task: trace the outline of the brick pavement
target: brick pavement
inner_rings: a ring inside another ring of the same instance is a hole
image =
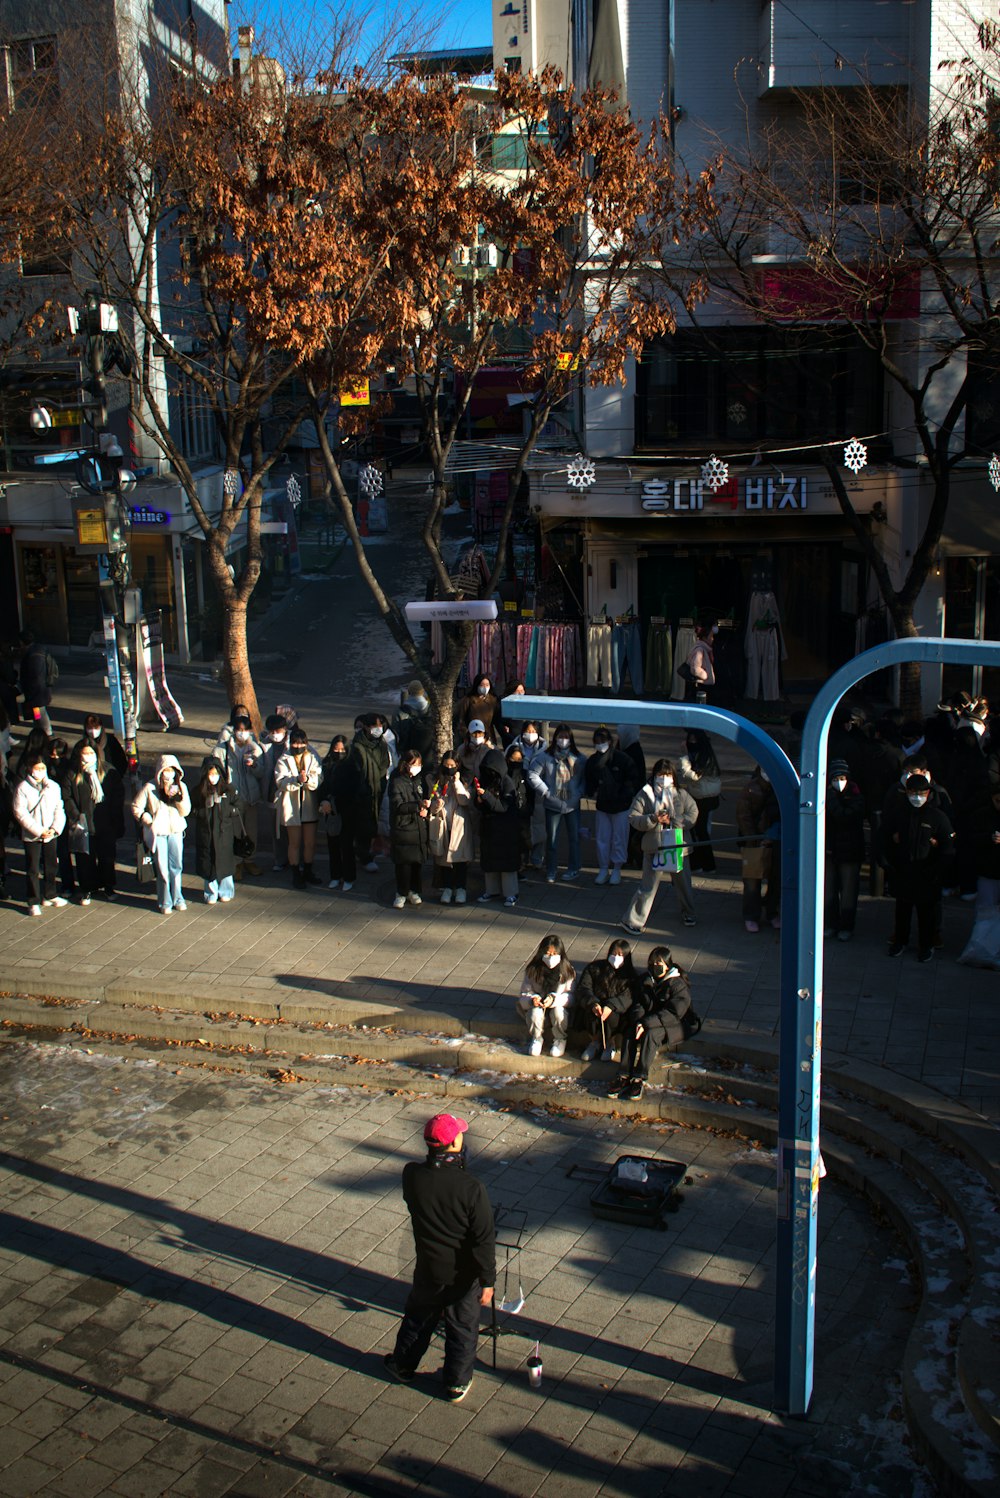
[[[385,1382],[379,1358],[391,1342],[413,1253],[398,1186],[401,1163],[415,1153],[431,1099],[173,1073],[165,1064],[91,1056],[65,1047],[0,1045],[0,1489],[7,1498],[58,1498],[355,1493],[641,1495],[867,1494],[928,1498],[932,1491],[902,1442],[896,1372],[912,1314],[913,1286],[899,1241],[848,1192],[828,1181],[821,1195],[816,1394],[809,1422],[788,1422],[769,1413],[774,1218],[773,1155],[701,1132],[574,1117],[480,1111],[473,1120],[472,1163],[497,1203],[527,1215],[520,1271],[528,1303],[500,1340],[497,1372],[488,1367],[488,1342],[469,1398],[458,1408],[439,1400],[433,1355],[412,1387]],[[663,1234],[596,1221],[588,1210],[589,1185],[566,1176],[570,1164],[606,1163],[627,1149],[681,1159],[689,1166],[685,1200]],[[541,1394],[528,1389],[522,1364],[537,1335],[546,1367]]]

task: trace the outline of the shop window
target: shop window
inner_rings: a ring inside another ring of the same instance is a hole
[[[133,583],[142,590],[143,613],[150,614],[158,610],[161,614],[164,650],[169,653],[177,652],[177,623],[173,576],[173,563],[170,537],[166,535],[137,537],[134,530],[131,544]]]
[[[636,442],[644,448],[704,442],[761,444],[772,440],[812,442],[829,436],[829,432],[877,431],[882,427],[883,381],[877,356],[859,345],[849,334],[827,324],[777,331],[753,327],[726,327],[704,331],[687,329],[647,347],[638,369],[636,407]]]
[[[61,582],[59,547],[21,543],[18,549],[24,622],[35,634],[38,639],[51,644],[67,644],[68,640]]]

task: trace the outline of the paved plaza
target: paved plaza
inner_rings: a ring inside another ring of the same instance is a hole
[[[7,1498],[58,1498],[308,1494],[659,1495],[930,1495],[903,1439],[897,1371],[914,1304],[914,1282],[900,1243],[853,1194],[828,1181],[821,1195],[817,1391],[807,1423],[770,1414],[774,1219],[774,1154],[705,1132],[483,1109],[471,1116],[470,1161],[510,1224],[524,1223],[523,1246],[509,1280],[527,1295],[521,1315],[502,1318],[495,1372],[486,1336],[471,1394],[460,1407],[441,1400],[435,1346],[412,1387],[385,1381],[380,1357],[391,1345],[413,1258],[399,1182],[402,1163],[420,1153],[420,1129],[435,1100],[337,1088],[287,1087],[50,1046],[8,1043],[0,1047],[3,1155],[0,1159],[0,1489]],[[688,1165],[683,1201],[663,1233],[595,1220],[589,1208],[590,1183],[567,1172],[610,1162],[623,1152],[654,1153]],[[524,1364],[537,1338],[545,1367],[541,1392],[529,1389]]]

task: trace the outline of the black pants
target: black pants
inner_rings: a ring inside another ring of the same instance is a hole
[[[662,1018],[654,1015],[642,1020],[643,1034],[637,1041],[635,1033],[635,1025],[631,1026],[623,1048],[622,1057],[623,1068],[631,1078],[647,1079],[652,1065],[661,1046],[666,1039],[666,1023]]]
[[[25,853],[28,900],[29,905],[40,905],[43,899],[52,899],[56,893],[57,850],[55,840],[43,841],[25,841],[24,845]]]
[[[397,895],[406,896],[412,893],[419,895],[422,893],[422,865],[418,862],[395,863]]]
[[[437,866],[438,880],[440,889],[466,890],[468,863],[455,863],[453,864],[442,864]]]
[[[331,880],[338,879],[348,883],[355,883],[357,876],[357,863],[354,834],[352,830],[343,827],[338,835],[327,838],[330,873]]]
[[[77,881],[83,891],[89,895],[100,889],[109,892],[114,891],[116,883],[115,862],[116,843],[95,837],[91,839],[90,850],[86,853],[75,853]]]
[[[915,910],[917,919],[918,945],[921,952],[929,951],[940,945],[942,908],[939,890],[923,894],[897,893],[895,905],[893,944],[907,945],[909,938],[913,914]]]
[[[719,798],[711,797],[697,801],[697,820],[691,829],[692,847],[688,861],[690,870],[694,872],[712,872],[717,867],[711,841],[711,833],[710,824],[712,811],[718,807]]]
[[[860,884],[860,862],[839,862],[829,856],[826,860],[824,927],[834,932],[853,932],[855,927]]]
[[[474,1282],[445,1286],[415,1278],[396,1339],[394,1357],[400,1368],[406,1371],[415,1371],[426,1351],[437,1327],[443,1318],[445,1330],[444,1384],[449,1388],[466,1384],[472,1379],[479,1329],[479,1285]]]
[[[68,895],[73,893],[75,886],[72,849],[71,851],[68,828],[63,830],[56,841],[59,877],[63,893]]]

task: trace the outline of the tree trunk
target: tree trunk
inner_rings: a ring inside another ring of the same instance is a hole
[[[902,662],[899,667],[899,706],[906,718],[919,721],[924,717],[921,698],[921,668],[918,662]],[[896,637],[900,639],[919,638],[919,633],[914,622],[912,608],[894,598],[888,601]]]
[[[210,542],[208,552],[211,574],[222,603],[222,637],[223,681],[230,707],[238,703],[246,705],[256,732],[260,732],[261,718],[250,666],[247,636],[247,600],[240,596],[225,560],[225,537],[218,537],[218,544]]]

